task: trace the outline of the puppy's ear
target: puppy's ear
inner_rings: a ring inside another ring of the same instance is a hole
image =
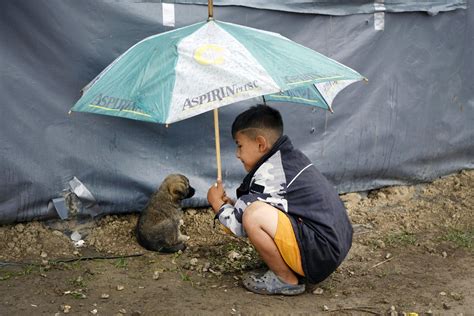
[[[169,186],[170,195],[173,197],[173,200],[180,200],[184,198],[186,194],[187,188],[186,184],[182,181],[177,181],[173,183]]]

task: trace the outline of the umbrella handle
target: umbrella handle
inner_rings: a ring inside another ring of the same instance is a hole
[[[213,19],[213,0],[208,0],[208,19]]]
[[[219,125],[218,114],[218,110],[217,108],[213,110],[214,114],[214,120],[215,140],[216,153],[217,171],[217,180],[222,180],[222,174],[220,148],[220,144]]]

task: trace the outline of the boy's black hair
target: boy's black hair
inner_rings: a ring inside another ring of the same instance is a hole
[[[283,121],[281,115],[279,111],[268,106],[263,104],[259,104],[251,107],[249,109],[243,112],[236,117],[232,125],[232,136],[235,140],[235,135],[240,131],[251,128],[261,129],[274,131],[277,137],[277,138],[283,135]]]

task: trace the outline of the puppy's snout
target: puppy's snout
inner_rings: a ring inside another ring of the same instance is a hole
[[[188,193],[185,198],[191,198],[195,193],[195,189],[193,187],[189,186]]]

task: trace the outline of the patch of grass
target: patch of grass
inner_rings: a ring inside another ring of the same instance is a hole
[[[388,268],[388,267],[379,266],[380,269],[378,271],[375,275],[380,278],[392,277],[396,277],[400,275],[401,275],[401,273],[399,269],[396,267],[397,266]]]
[[[82,261],[80,260],[76,261],[74,261],[69,264],[69,265],[72,269],[77,270],[81,268],[82,266]]]
[[[49,261],[50,268],[53,268],[61,270],[77,270],[81,268],[82,267],[82,263],[79,259],[78,261],[66,262]]]
[[[0,275],[0,281],[4,281],[10,279],[13,275],[13,274],[9,272],[5,272],[7,273],[2,273],[4,274]]]
[[[189,274],[187,271],[186,273],[180,272],[180,274],[182,281],[191,281],[191,279]]]
[[[417,240],[415,235],[411,233],[404,231],[396,233],[390,234],[384,238],[384,241],[387,245],[392,246],[402,246],[413,245],[415,244]]]
[[[468,248],[472,248],[474,236],[474,230],[468,231],[463,231],[454,229],[450,229],[449,231],[444,234],[441,238],[441,240],[448,241],[454,243],[457,247]]]
[[[87,298],[87,296],[79,290],[77,291],[73,291],[68,295],[70,295],[75,299],[83,299]]]
[[[83,278],[83,277],[80,276],[76,278],[69,281],[70,284],[76,287],[85,288],[88,286]]]
[[[128,265],[128,263],[126,259],[127,258],[121,258],[117,259],[115,263],[115,267],[118,268],[126,269]]]
[[[234,241],[232,241],[224,245],[223,250],[227,253],[231,251],[241,251],[242,246],[243,245],[239,243]]]
[[[24,266],[23,275],[30,275],[33,271],[34,267],[33,265],[29,265],[25,267]]]
[[[29,275],[33,273],[35,269],[35,266],[31,265],[26,265],[28,266],[24,266],[21,271],[13,272],[5,272],[1,275],[0,276],[0,281],[4,281],[9,279],[13,277],[20,277]]]

